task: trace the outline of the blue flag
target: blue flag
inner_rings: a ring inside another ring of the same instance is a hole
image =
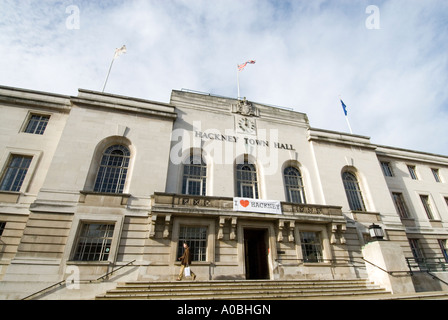
[[[345,116],[347,116],[347,108],[343,101],[341,100],[340,99],[342,106]]]

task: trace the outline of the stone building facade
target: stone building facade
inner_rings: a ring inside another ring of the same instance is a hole
[[[193,253],[193,269],[199,280],[252,279],[348,279],[369,277],[363,258],[363,247],[370,242],[369,227],[374,223],[382,228],[385,240],[398,245],[400,255],[418,260],[447,262],[448,216],[448,156],[372,144],[369,137],[313,128],[303,113],[253,102],[188,91],[172,91],[170,103],[164,103],[79,89],[77,97],[0,86],[0,233],[0,298],[17,299],[69,278],[80,285],[58,291],[61,298],[90,298],[125,280],[172,281],[178,275],[182,241],[188,241]],[[88,282],[124,265],[119,276],[102,284]],[[424,289],[424,281],[412,279],[416,288]],[[448,280],[442,272],[439,277]]]

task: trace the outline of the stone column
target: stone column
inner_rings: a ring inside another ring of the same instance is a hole
[[[389,241],[374,241],[376,242],[371,242],[364,246],[362,251],[364,259],[379,267],[376,267],[366,262],[367,272],[371,281],[381,286],[394,294],[403,293],[413,293],[415,290],[411,277],[406,271],[409,271],[403,251],[400,245],[397,243]],[[393,272],[393,275],[384,271]]]

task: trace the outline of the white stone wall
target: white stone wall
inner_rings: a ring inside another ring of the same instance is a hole
[[[311,278],[316,279],[366,277],[365,268],[356,268],[352,265],[300,264],[301,254],[300,232],[306,230],[318,231],[323,236],[324,259],[360,259],[368,226],[373,223],[381,225],[386,232],[386,239],[400,244],[405,256],[412,256],[407,238],[420,239],[424,251],[430,255],[440,254],[437,239],[448,239],[448,207],[445,199],[448,195],[448,157],[373,145],[368,137],[347,134],[312,128],[305,114],[255,103],[251,112],[235,109],[236,100],[232,99],[178,91],[173,91],[170,104],[81,90],[76,97],[71,97],[0,86],[0,165],[3,172],[11,153],[29,154],[34,157],[22,189],[17,193],[0,192],[0,221],[7,221],[7,227],[1,239],[0,266],[0,297],[17,298],[67,277],[72,268],[78,270],[82,280],[95,279],[118,265],[135,260],[134,265],[122,280],[173,280],[179,268],[175,261],[179,226],[184,223],[207,226],[207,261],[193,266],[200,279],[244,278],[244,228],[261,228],[267,230],[267,246],[269,250],[269,275],[271,279]],[[327,206],[326,216],[308,212],[280,216],[243,214],[231,225],[235,213],[230,206],[207,209],[195,207],[176,207],[169,202],[154,209],[154,193],[180,194],[182,182],[182,162],[191,152],[202,150],[207,166],[207,195],[220,204],[235,196],[235,164],[247,154],[257,167],[260,199],[286,201],[283,171],[288,164],[297,166],[302,174],[307,204]],[[99,162],[104,148],[117,143],[125,144],[131,150],[131,161],[123,195],[105,195],[92,192]],[[79,263],[71,261],[80,225],[86,221],[103,221],[116,223],[109,261],[98,263]],[[367,212],[350,211],[341,176],[344,169],[349,169],[357,174]],[[33,112],[52,115],[44,136],[22,133],[27,118]],[[397,214],[391,195],[394,191],[403,192],[413,219],[403,220]],[[434,206],[435,221],[427,219],[418,194],[428,194]],[[395,174],[394,178],[384,177],[380,164],[382,160],[391,161]],[[416,182],[409,178],[406,164],[416,164],[420,179]],[[255,124],[253,132],[242,132],[240,121],[246,117]],[[430,168],[438,168],[443,182],[435,183]],[[78,292],[69,292],[67,296],[83,296]]]

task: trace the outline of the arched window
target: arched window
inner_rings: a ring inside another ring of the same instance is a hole
[[[306,203],[306,201],[301,173],[297,168],[293,167],[288,167],[284,169],[284,177],[286,192],[286,198],[288,202],[297,203]]]
[[[206,196],[206,185],[207,167],[205,163],[201,157],[192,155],[184,165],[183,169],[183,173],[182,194],[189,195],[195,195]]]
[[[255,165],[248,162],[247,158],[243,164],[238,164],[236,168],[237,190],[237,195],[238,197],[258,199],[259,197],[257,177],[257,173]]]
[[[94,187],[94,192],[119,193],[123,193],[123,191],[127,175],[130,157],[130,153],[129,149],[121,145],[113,145],[105,150],[103,154]]]
[[[359,187],[358,181],[356,177],[353,173],[347,171],[342,173],[342,178],[347,197],[349,204],[351,210],[366,211],[361,191]]]

